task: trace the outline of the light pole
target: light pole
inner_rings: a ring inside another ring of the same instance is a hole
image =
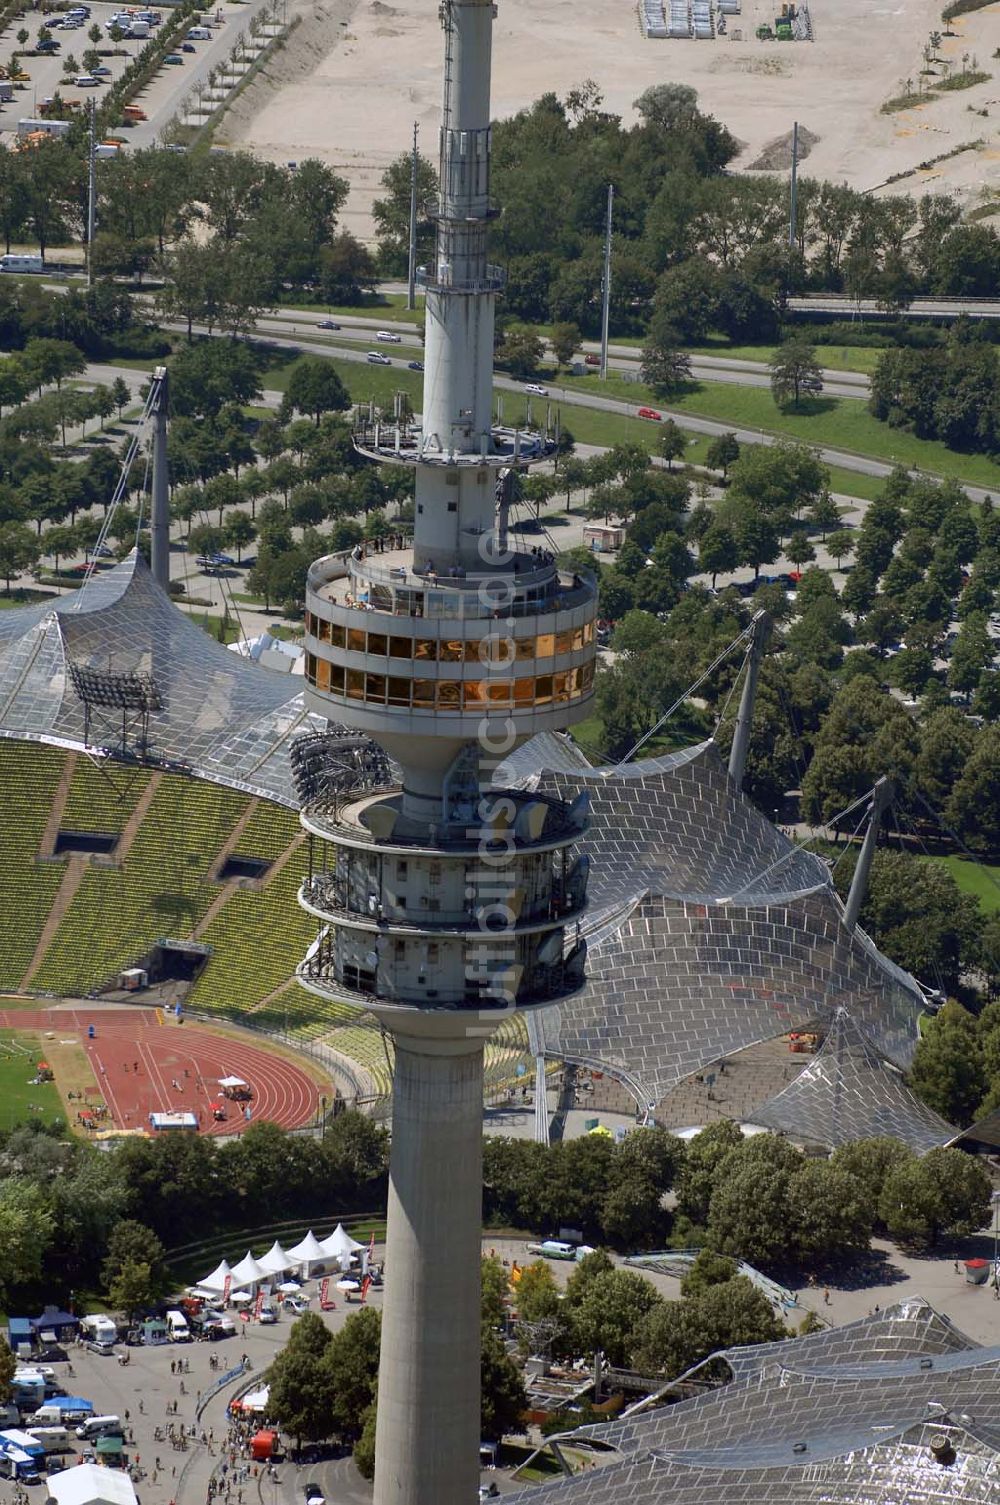
[[[994,1212],[994,1253],[992,1277],[992,1282],[996,1299],[1000,1299],[1000,1276],[998,1276],[998,1252],[1000,1252],[1000,1191],[994,1191],[991,1196]]]

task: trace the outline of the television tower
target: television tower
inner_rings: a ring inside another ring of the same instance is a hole
[[[583,985],[586,947],[578,928],[586,904],[587,858],[573,851],[587,825],[586,796],[572,803],[493,786],[494,769],[516,746],[540,732],[561,729],[586,715],[593,690],[596,590],[591,576],[558,571],[551,554],[507,532],[507,511],[518,471],[554,452],[548,432],[491,424],[495,302],[504,274],[486,261],[490,203],[490,73],[493,0],[442,0],[445,68],[435,264],[417,270],[426,294],[426,361],[421,418],[399,397],[388,415],[368,407],[356,421],[355,444],[369,459],[415,468],[414,533],[315,561],[307,583],[307,703],[350,734],[329,739],[338,778],[315,785],[300,818],[310,837],[310,868],[299,902],[319,920],[318,936],[296,975],[327,1004],[372,1012],[392,1037],[395,1049],[389,1201],[376,1450],[375,1505],[467,1505],[476,1497],[480,1432],[480,1287],[484,1044],[506,1017],[569,996]],[[399,783],[375,783],[358,734],[373,738],[400,772]]]

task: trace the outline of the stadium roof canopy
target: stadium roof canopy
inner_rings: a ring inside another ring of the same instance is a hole
[[[587,983],[576,997],[528,1017],[536,1050],[616,1075],[630,1087],[638,1102],[655,1104],[683,1078],[751,1045],[815,1024],[828,1031],[839,1017],[853,1045],[825,1058],[824,1071],[839,1067],[830,1090],[789,1089],[774,1114],[793,1101],[798,1134],[828,1144],[868,1132],[879,1104],[893,1103],[892,1131],[922,1150],[951,1137],[947,1127],[929,1116],[882,1058],[905,1070],[912,1060],[924,998],[916,981],[881,954],[860,928],[849,931],[826,863],[789,840],[734,787],[712,741],[651,760],[592,769],[565,738],[540,739],[518,750],[498,775],[551,796],[573,799],[584,788],[590,796],[591,822],[585,845],[590,857]],[[849,1071],[855,1111],[845,1111],[837,1095]]]
[[[70,670],[89,671],[91,685],[144,678],[155,690],[148,716],[148,761],[299,808],[288,757],[290,742],[301,733],[325,730],[325,723],[305,711],[300,683],[284,673],[272,672],[228,651],[185,614],[156,585],[141,554],[135,551],[113,569],[93,576],[84,588],[51,602],[0,612],[0,736],[36,740],[82,749],[85,744],[85,710]],[[108,706],[105,716],[110,735],[117,713]],[[91,724],[90,747],[98,743],[99,731]]]
[[[918,1298],[841,1328],[782,1343],[736,1349],[714,1356],[728,1367],[732,1380],[693,1399],[567,1435],[568,1445],[598,1444],[598,1467],[512,1498],[525,1505],[685,1505],[856,1505],[860,1501],[920,1502],[924,1505],[975,1505],[996,1498],[1000,1480],[1000,1348],[979,1348]]]

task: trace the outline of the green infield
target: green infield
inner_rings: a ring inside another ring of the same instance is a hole
[[[962,891],[977,898],[982,909],[990,914],[1000,909],[1000,866],[958,855],[925,859],[941,863]]]
[[[65,1123],[65,1114],[54,1082],[34,1083],[38,1062],[45,1059],[39,1039],[35,1034],[3,1029],[0,1033],[0,1130],[8,1130],[33,1118]]]

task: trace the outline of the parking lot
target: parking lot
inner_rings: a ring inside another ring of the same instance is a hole
[[[97,1415],[116,1415],[126,1424],[126,1456],[142,1472],[135,1489],[143,1505],[204,1505],[210,1480],[229,1459],[222,1445],[227,1433],[226,1406],[240,1387],[236,1381],[205,1401],[206,1394],[226,1372],[238,1367],[244,1354],[251,1365],[248,1379],[263,1373],[287,1340],[293,1314],[282,1313],[274,1325],[238,1321],[237,1336],[216,1340],[116,1348],[114,1356],[98,1354],[77,1343],[67,1347],[68,1361],[52,1363],[57,1381],[66,1393],[90,1399]],[[266,1493],[262,1493],[263,1471],[232,1487],[232,1505],[302,1505],[302,1482],[311,1475],[306,1465],[297,1466],[286,1461],[277,1465],[277,1478],[268,1475]],[[318,1280],[304,1283],[310,1311],[317,1312],[334,1332],[358,1307],[337,1296],[335,1310],[319,1312]],[[0,1480],[0,1505],[15,1505],[16,1485]],[[175,1432],[196,1429],[183,1448],[173,1444],[168,1434],[172,1426]],[[45,1497],[45,1482],[32,1488],[29,1497],[41,1505]],[[368,1300],[375,1308],[381,1305],[382,1289],[373,1287]],[[354,1470],[354,1477],[364,1496],[365,1484]],[[71,1466],[76,1458],[65,1453],[63,1462]],[[75,1442],[78,1457],[88,1444]],[[121,1354],[128,1354],[127,1366],[119,1362]],[[184,1362],[184,1373],[170,1371]],[[246,1460],[237,1458],[237,1470]]]
[[[128,67],[145,42],[131,39],[111,43],[106,25],[122,5],[101,0],[90,5],[92,15],[81,29],[51,31],[61,47],[56,56],[21,55],[23,71],[29,75],[29,82],[16,86],[13,101],[0,107],[0,133],[16,132],[18,119],[38,117],[39,106],[58,91],[64,99],[77,99],[84,103],[93,94],[99,103],[112,82]],[[211,39],[195,41],[191,52],[178,52],[184,61],[179,65],[162,65],[147,86],[135,96],[135,102],[149,117],[127,131],[128,144],[141,147],[153,145],[176,112],[185,95],[228,57],[238,34],[249,26],[250,18],[261,8],[265,0],[251,0],[247,3],[206,6],[205,16],[211,30]],[[0,36],[0,55],[6,58],[19,47],[16,34],[22,27],[30,33],[29,49],[35,45],[40,27],[47,24],[51,30],[57,17],[46,17],[36,9],[11,24]],[[100,78],[97,87],[78,87],[64,80],[84,73],[83,54],[94,45],[102,54],[101,65],[111,70],[109,76]],[[78,65],[71,77],[63,73],[63,59],[72,55]],[[101,41],[95,45],[87,35],[94,23],[101,27]],[[160,11],[165,23],[171,16],[170,5],[149,6]]]

